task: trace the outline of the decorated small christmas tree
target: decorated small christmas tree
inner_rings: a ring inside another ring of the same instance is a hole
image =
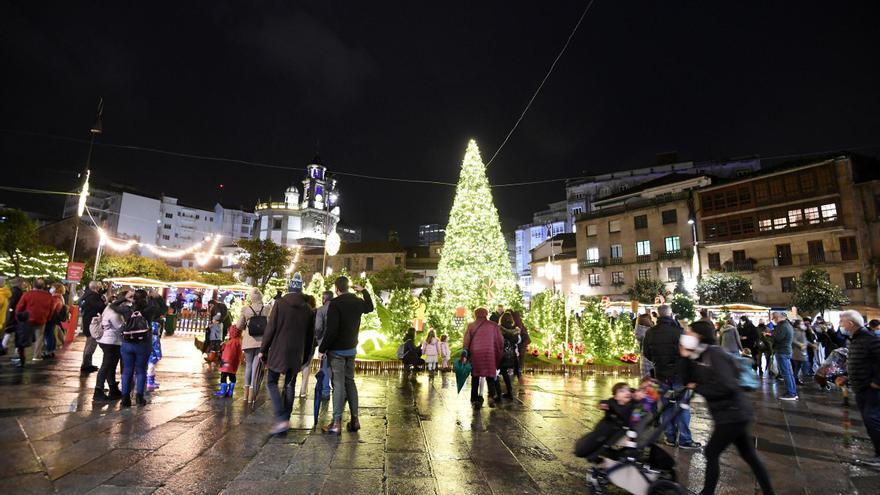
[[[592,300],[587,303],[579,321],[578,325],[585,348],[585,353],[588,357],[599,358],[610,358],[614,353],[614,346],[611,325],[605,312],[598,300]]]
[[[501,231],[498,213],[494,203],[485,168],[476,141],[470,140],[465,154],[453,204],[445,233],[445,238],[428,312],[428,317],[432,328],[449,333],[451,337],[460,337],[463,326],[456,324],[456,309],[463,308],[468,319],[476,307],[490,307],[499,303],[511,308],[522,304],[517,300],[516,283],[509,259],[506,242]]]
[[[362,316],[360,330],[368,330],[381,331],[381,321],[376,309],[381,302],[378,295],[375,294],[374,290],[369,278],[364,278],[366,279],[354,281],[354,283],[362,283],[364,288],[370,295],[374,303],[374,309],[373,311]],[[362,294],[357,294],[363,298]]]
[[[304,292],[314,297],[317,303],[320,307],[322,300],[322,294],[325,289],[325,284],[324,277],[318,272],[314,273],[310,282],[306,288]]]
[[[273,276],[267,282],[263,289],[264,299],[267,301],[271,301],[279,290],[283,294],[288,293],[288,280],[284,278]]]

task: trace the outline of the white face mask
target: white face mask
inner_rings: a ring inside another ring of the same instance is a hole
[[[699,339],[695,336],[686,334],[682,334],[680,338],[680,345],[684,348],[690,350],[694,350],[698,347],[699,343]]]

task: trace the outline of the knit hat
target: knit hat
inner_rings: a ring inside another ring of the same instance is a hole
[[[290,280],[288,287],[288,291],[294,293],[301,293],[303,288],[303,283],[302,276],[300,272],[296,272]]]
[[[711,322],[703,321],[696,321],[691,324],[690,330],[698,335],[701,343],[708,345],[716,345],[715,333],[715,329]]]

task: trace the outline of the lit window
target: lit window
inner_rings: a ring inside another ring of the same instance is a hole
[[[768,219],[760,219],[758,223],[760,231],[763,232],[772,230],[772,220]]]
[[[669,267],[667,270],[667,280],[671,282],[676,282],[683,278],[682,270],[681,267]]]
[[[807,208],[804,208],[803,213],[804,211],[804,216],[808,224],[817,224],[820,222],[819,209],[816,207],[811,207]]]
[[[644,280],[652,278],[651,277],[651,270],[649,269],[639,269],[638,272],[638,277],[640,280]]]
[[[862,283],[861,276],[860,272],[854,272],[850,273],[844,273],[845,289],[862,289]]]
[[[600,274],[596,273],[590,273],[588,277],[590,287],[591,286],[596,286],[600,285]]]
[[[775,230],[781,230],[787,228],[787,218],[783,216],[784,217],[777,217],[773,219],[773,225]]]
[[[610,251],[611,258],[615,258],[619,259],[623,257],[622,247],[623,246],[619,244],[615,244],[611,246]]]
[[[650,240],[644,240],[642,241],[637,241],[636,245],[637,255],[640,256],[650,255],[651,253]]]
[[[826,204],[821,206],[821,214],[823,221],[828,222],[832,222],[837,220],[837,213],[836,204],[832,203],[830,204]]]
[[[598,247],[592,247],[587,249],[586,255],[588,263],[589,262],[597,262],[599,259],[599,251]]]
[[[577,264],[574,264],[574,263],[570,265],[570,274],[573,275],[577,275],[578,273],[578,268]]]
[[[802,210],[798,209],[793,210],[788,210],[788,218],[789,226],[793,228],[801,225],[803,220],[803,215]]]
[[[681,247],[680,246],[680,237],[678,236],[665,237],[665,244],[666,252],[675,252],[680,251]]]
[[[620,285],[624,284],[624,279],[623,272],[612,272],[612,284],[615,285]]]

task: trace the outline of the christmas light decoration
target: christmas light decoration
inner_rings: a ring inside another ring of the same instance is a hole
[[[331,256],[335,256],[339,251],[341,244],[341,238],[337,232],[333,231],[327,237],[325,244],[327,255]]]
[[[515,279],[510,263],[506,242],[501,231],[498,213],[494,204],[484,164],[475,140],[470,140],[465,154],[453,204],[446,230],[445,240],[427,316],[435,329],[449,333],[453,337],[460,337],[463,327],[454,323],[456,308],[466,308],[468,317],[475,308],[503,304],[507,307],[521,305],[521,301],[516,301]]]
[[[209,250],[205,252],[198,251],[203,245],[205,241],[200,241],[193,245],[185,249],[171,249],[147,243],[140,242],[134,239],[124,240],[118,240],[110,237],[102,228],[97,228],[99,235],[101,244],[106,246],[118,252],[127,252],[136,246],[144,248],[156,256],[168,259],[177,259],[194,253],[197,262],[200,266],[205,264],[211,259],[222,259],[224,255],[215,253],[222,237],[218,235],[205,238],[212,241]]]
[[[66,276],[68,254],[58,251],[45,251],[36,253],[31,256],[22,256],[19,250],[20,262],[20,267],[19,276],[27,279],[32,278],[41,278],[64,279]],[[0,257],[0,274],[8,278],[16,275],[14,265],[8,257]]]

